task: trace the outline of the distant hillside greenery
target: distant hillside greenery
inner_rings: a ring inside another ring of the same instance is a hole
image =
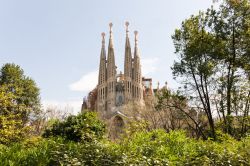
[[[0,69],[0,166],[60,166],[64,165],[71,166],[91,165],[95,166],[152,165],[171,165],[175,166],[190,165],[204,166],[211,165],[240,166],[250,165],[250,43],[250,2],[246,0],[220,0],[221,5],[219,9],[210,8],[181,22],[180,28],[175,30],[172,37],[178,58],[172,66],[173,76],[181,83],[181,87],[176,91],[172,91],[165,87],[156,92],[155,97],[147,103],[145,108],[134,108],[133,112],[129,106],[130,114],[125,127],[121,127],[117,137],[110,135],[109,123],[102,121],[97,112],[87,110],[77,115],[70,115],[68,108],[62,108],[50,107],[45,110],[42,109],[40,101],[40,91],[34,80],[26,75],[22,68],[16,64],[6,63]]]

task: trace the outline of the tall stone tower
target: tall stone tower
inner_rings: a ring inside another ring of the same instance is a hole
[[[128,28],[129,24],[128,22],[125,23],[126,27],[126,35],[125,50],[124,67],[124,87],[125,93],[124,91],[125,97],[125,101],[123,102],[127,103],[132,100],[132,70],[133,72],[132,63],[132,56],[130,44],[129,38],[128,34],[129,32]]]
[[[107,91],[107,73],[106,58],[105,41],[105,33],[102,33],[102,43],[100,59],[99,70],[98,84],[97,89],[98,96],[97,97],[97,110],[102,111],[104,111],[106,107]]]
[[[141,68],[140,57],[138,46],[138,33],[139,32],[135,31],[135,39],[134,54],[134,58],[132,55],[130,43],[129,38],[129,31],[128,27],[130,23],[126,22],[126,37],[125,44],[124,67],[124,73],[117,74],[116,70],[114,49],[113,40],[112,23],[109,24],[110,28],[109,44],[108,45],[108,55],[106,60],[105,39],[105,35],[106,34],[102,33],[102,45],[100,59],[99,72],[99,76],[97,88],[97,111],[100,111],[107,115],[115,112],[119,108],[123,105],[127,104],[131,102],[135,102],[143,105],[143,88]]]
[[[115,57],[114,53],[113,36],[112,28],[113,24],[111,23],[109,24],[110,28],[110,35],[108,49],[107,69],[107,110],[113,110],[111,109],[115,106],[116,90],[116,72]]]
[[[133,95],[133,99],[138,102],[141,103],[143,102],[143,92],[142,79],[141,66],[140,59],[140,55],[138,45],[138,31],[136,31],[134,32],[135,36],[135,40],[134,55],[133,63],[132,82]]]

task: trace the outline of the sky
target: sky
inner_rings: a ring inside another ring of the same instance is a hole
[[[205,10],[213,4],[212,0],[107,0],[0,0],[0,66],[6,63],[14,63],[21,66],[26,75],[34,79],[40,89],[41,95],[41,100],[44,108],[55,106],[62,109],[66,107],[70,109],[73,113],[80,111],[82,101],[89,91],[97,85],[98,69],[101,47],[101,33],[106,32],[106,47],[108,43],[109,22],[113,22],[113,31],[116,63],[118,71],[123,71],[123,65],[125,46],[125,20],[131,24],[129,25],[131,46],[134,47],[134,35],[133,33],[136,29],[139,33],[139,39],[138,39],[142,63],[142,71],[144,76],[153,78],[153,86],[156,87],[158,80],[162,87],[166,81],[171,89],[177,88],[178,84],[172,77],[171,67],[174,61],[178,57],[174,53],[175,50],[171,36],[176,28],[180,27],[182,21],[186,19],[193,14],[197,14],[201,10]]]

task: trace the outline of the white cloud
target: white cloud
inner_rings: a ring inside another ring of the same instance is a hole
[[[141,63],[142,67],[142,72],[143,76],[144,76],[150,73],[154,73],[157,69],[157,64],[159,60],[156,56],[155,58],[146,58],[141,60],[142,64]]]
[[[58,110],[65,111],[71,114],[76,114],[81,111],[81,109],[82,101],[80,100],[72,100],[64,101],[48,100],[44,100],[43,102],[42,100],[43,109],[52,108],[56,108]]]
[[[70,90],[75,91],[81,91],[86,92],[90,91],[95,88],[96,84],[97,86],[98,78],[98,71],[93,71],[88,73],[84,75],[83,75],[81,79],[69,85]]]

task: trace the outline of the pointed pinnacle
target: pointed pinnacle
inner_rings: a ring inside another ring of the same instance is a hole
[[[135,44],[137,47],[138,43],[138,31],[134,31],[135,37]]]
[[[102,39],[102,46],[104,49],[105,45],[105,33],[103,32],[101,33]]]
[[[126,30],[126,35],[128,35],[129,29],[128,30],[129,22],[127,21],[125,22]]]
[[[112,31],[113,23],[111,23],[113,22],[109,23],[110,31],[109,45],[109,47],[113,47],[113,36]]]
[[[111,23],[113,22],[109,23],[110,31],[111,34],[112,32],[113,23]]]

